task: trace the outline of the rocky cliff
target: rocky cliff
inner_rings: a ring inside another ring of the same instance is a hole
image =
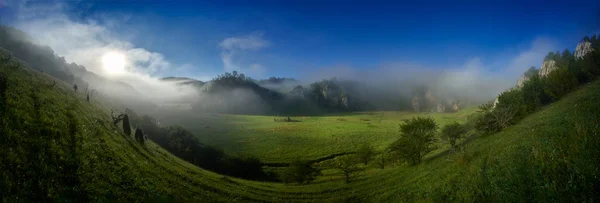
[[[518,81],[516,85],[516,88],[521,88],[525,85],[523,84],[531,78],[529,76],[528,78],[525,74],[521,76]]]
[[[592,45],[591,42],[585,41],[581,41],[577,46],[575,51],[574,56],[576,60],[582,59],[585,55],[593,51]]]
[[[544,77],[545,77],[550,73],[558,68],[556,65],[556,62],[553,60],[547,60],[543,62],[539,71],[539,76],[543,78]]]

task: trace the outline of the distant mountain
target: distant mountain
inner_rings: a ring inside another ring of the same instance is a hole
[[[293,78],[289,78],[269,77],[271,78],[258,80],[256,83],[264,87],[277,92],[284,93],[291,91],[295,87],[301,84],[300,83],[299,81]]]
[[[184,77],[165,77],[160,79],[160,80],[165,81],[174,82],[181,85],[190,85],[201,86],[205,84],[205,82],[198,80],[190,78]]]

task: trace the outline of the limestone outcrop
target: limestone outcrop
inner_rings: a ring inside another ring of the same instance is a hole
[[[539,71],[539,75],[541,78],[545,77],[553,71],[559,68],[556,66],[556,62],[553,60],[547,60],[543,62]]]
[[[593,51],[592,45],[591,42],[587,41],[583,41],[578,44],[574,53],[574,56],[576,60],[582,59],[585,55]]]

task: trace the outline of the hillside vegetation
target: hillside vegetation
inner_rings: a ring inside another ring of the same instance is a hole
[[[600,103],[600,82],[594,81],[529,115],[498,133],[486,135],[478,134],[465,144],[465,154],[449,153],[443,149],[431,152],[417,165],[397,165],[383,169],[367,168],[347,184],[339,170],[323,171],[325,175],[306,185],[258,182],[227,177],[201,169],[176,157],[150,141],[141,146],[132,136],[125,136],[119,127],[113,126],[109,111],[110,103],[99,98],[87,103],[84,94],[74,92],[71,85],[29,68],[21,62],[13,59],[3,62],[0,68],[1,111],[0,120],[0,197],[3,201],[98,200],[120,199],[124,201],[190,199],[201,201],[360,201],[495,201],[598,201],[600,192],[600,147]]]

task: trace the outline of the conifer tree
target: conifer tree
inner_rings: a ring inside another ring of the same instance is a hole
[[[131,129],[128,115],[126,113],[123,118],[123,130],[126,135],[131,135]]]

